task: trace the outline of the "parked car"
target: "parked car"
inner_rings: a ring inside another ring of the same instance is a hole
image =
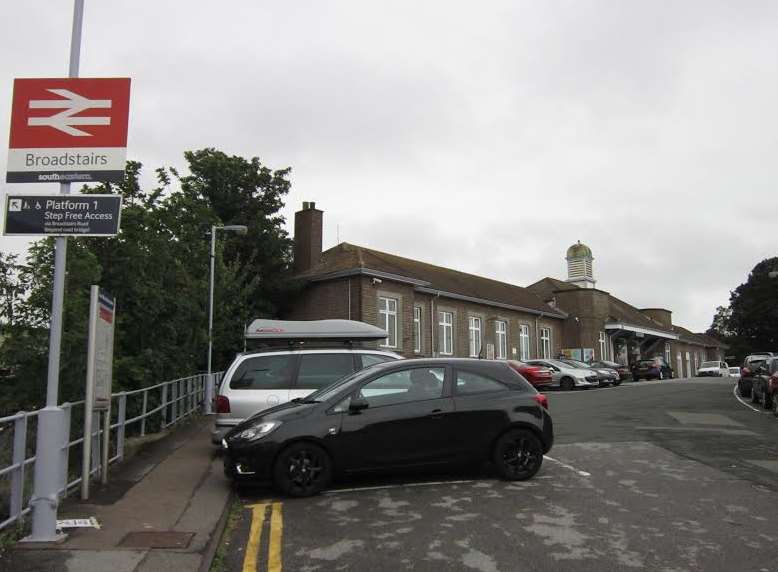
[[[505,480],[526,480],[536,474],[553,443],[553,425],[546,398],[504,361],[441,358],[393,361],[367,368],[310,395],[256,414],[231,430],[223,440],[225,474],[232,479],[270,482],[287,495],[299,497],[319,493],[336,477],[368,472],[385,472],[402,469],[471,464],[490,461]]]
[[[598,379],[598,385],[602,387],[610,386],[611,385],[618,381],[618,373],[614,370],[606,368],[596,368],[584,362],[568,358],[560,358],[559,360],[573,367],[586,370],[594,371]]]
[[[775,393],[775,387],[778,382],[778,358],[774,357],[769,357],[760,365],[753,368],[751,396],[752,402],[759,403],[766,409],[772,409],[775,398],[778,394]]]
[[[267,343],[284,343],[282,347],[271,347],[238,355],[226,371],[215,397],[215,420],[211,435],[212,443],[219,445],[228,431],[257,412],[302,397],[327,386],[345,376],[374,364],[403,359],[393,352],[353,347],[354,342],[386,338],[386,332],[372,325],[348,320],[328,320],[300,322],[269,320],[255,320],[249,328],[247,337]]]
[[[564,390],[571,390],[577,387],[594,387],[599,385],[598,375],[593,371],[577,368],[558,360],[550,359],[537,359],[533,360],[528,360],[526,364],[545,367],[551,370],[552,378],[552,386],[560,388]]]
[[[729,376],[732,378],[739,379],[740,377],[740,368],[735,366],[730,366],[729,369]]]
[[[613,384],[618,385],[622,382],[630,378],[631,374],[629,367],[625,365],[610,361],[601,360],[599,361],[593,361],[590,365],[597,368],[602,368],[611,369],[617,372],[618,376],[618,381]]]
[[[727,363],[722,361],[706,361],[701,364],[697,371],[697,377],[729,377],[729,367]]]
[[[637,361],[632,367],[632,376],[634,381],[638,381],[641,379],[670,379],[674,377],[673,369],[667,363],[663,357],[656,357]]]
[[[768,356],[761,354],[753,354],[746,356],[740,371],[740,378],[738,382],[738,392],[742,398],[752,396],[752,389],[754,373],[759,367],[763,366]]]
[[[772,407],[773,414],[778,418],[778,371],[772,371],[768,380],[768,392],[771,397]],[[771,369],[778,369],[778,359],[774,359]]]
[[[547,367],[532,365],[516,360],[508,360],[506,363],[520,374],[531,384],[537,389],[540,389],[551,386],[553,382],[551,370]]]

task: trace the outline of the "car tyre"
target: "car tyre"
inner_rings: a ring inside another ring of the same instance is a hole
[[[298,442],[287,447],[277,456],[273,469],[274,485],[288,496],[297,497],[305,497],[317,494],[329,485],[332,477],[332,462],[327,452],[318,445],[307,442]]]
[[[574,389],[575,384],[572,378],[566,377],[561,380],[560,385],[561,389],[566,391],[570,391]]]
[[[543,459],[543,447],[541,441],[532,431],[520,429],[514,429],[503,434],[496,442],[493,453],[493,461],[501,478],[506,480],[517,481],[529,479],[535,475],[541,467]]]
[[[773,415],[777,417],[778,417],[778,399],[774,398],[776,397],[774,395],[772,407]]]
[[[771,410],[773,405],[774,397],[766,391],[763,394],[762,399],[762,403],[763,407],[767,410]]]
[[[615,387],[621,385],[622,381],[620,380],[616,380],[618,381],[614,381],[612,385]]]

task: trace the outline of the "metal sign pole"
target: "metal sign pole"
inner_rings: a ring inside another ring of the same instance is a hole
[[[98,304],[99,286],[92,285],[90,291],[89,324],[87,366],[87,372],[84,409],[84,440],[82,446],[82,466],[81,499],[86,501],[89,497],[89,491],[91,476],[92,442],[95,375],[95,362]],[[95,455],[100,454],[99,450],[95,451]]]
[[[59,485],[56,477],[59,473],[60,454],[57,439],[63,434],[64,412],[58,405],[59,374],[66,261],[67,239],[63,237],[58,237],[55,244],[55,260],[50,333],[46,407],[40,411],[38,418],[36,460],[34,474],[34,488],[33,497],[30,502],[33,508],[32,534],[26,540],[33,542],[54,542],[62,540],[66,535],[57,533],[57,512],[59,501]],[[78,77],[84,5],[84,0],[74,0],[73,21],[69,65],[69,77]],[[70,193],[70,183],[60,183],[60,193],[66,195]]]

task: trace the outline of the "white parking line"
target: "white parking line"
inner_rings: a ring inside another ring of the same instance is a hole
[[[418,487],[442,485],[461,484],[466,484],[480,482],[479,480],[456,480],[452,481],[438,481],[428,482],[406,483],[365,487],[345,488],[324,491],[320,494],[334,494],[354,492],[395,489],[410,487]]]
[[[570,465],[546,455],[544,455],[544,458],[549,461],[551,461],[558,464],[564,468],[568,469],[576,473],[580,476],[585,477],[590,477],[591,473],[577,469]]]
[[[733,387],[733,394],[736,398],[741,404],[758,413],[768,413],[754,407],[744,401],[739,395],[737,391],[737,385],[736,383]]]

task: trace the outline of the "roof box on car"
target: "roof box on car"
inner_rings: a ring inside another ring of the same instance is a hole
[[[291,342],[311,340],[324,341],[368,341],[385,339],[388,335],[386,331],[378,327],[359,321],[336,319],[308,321],[292,321],[261,319],[256,319],[249,326],[245,334],[246,339],[268,341],[287,341]]]

